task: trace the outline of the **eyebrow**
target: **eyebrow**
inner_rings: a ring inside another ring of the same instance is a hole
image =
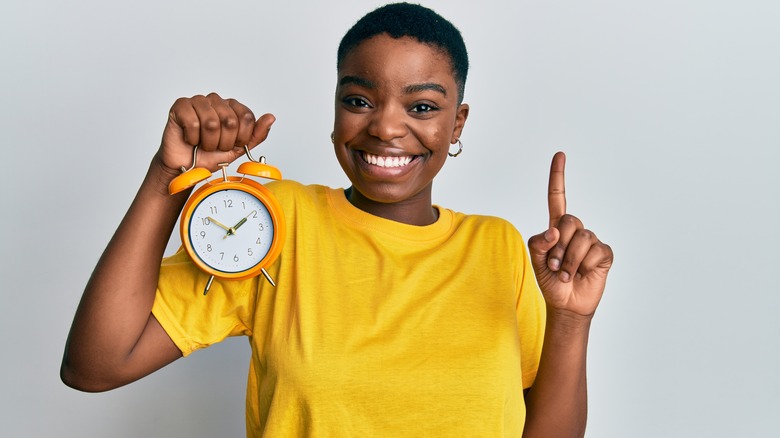
[[[404,88],[404,94],[411,94],[419,92],[428,90],[435,91],[440,93],[446,97],[447,93],[445,88],[439,84],[433,83],[424,83],[418,84],[410,85]]]
[[[376,85],[372,82],[366,79],[356,76],[351,76],[349,75],[342,78],[339,82],[339,86],[342,86],[352,84],[371,89],[375,89]]]
[[[441,85],[436,83],[423,83],[419,84],[415,84],[404,87],[403,91],[406,95],[428,90],[439,92],[446,97],[447,95],[446,89]],[[339,80],[339,86],[343,86],[352,84],[370,89],[375,89],[377,84],[364,78],[357,76],[348,75]]]

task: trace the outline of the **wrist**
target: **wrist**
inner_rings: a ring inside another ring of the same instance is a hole
[[[166,197],[171,196],[169,192],[169,185],[171,181],[182,173],[180,169],[174,169],[166,166],[160,156],[160,151],[153,158],[150,164],[144,183],[156,193],[166,196]],[[185,193],[189,194],[190,190],[185,190]]]
[[[576,334],[588,334],[589,332],[593,316],[593,314],[587,315],[582,315],[568,310],[556,308],[547,305],[547,330],[552,329],[562,333],[575,335]]]

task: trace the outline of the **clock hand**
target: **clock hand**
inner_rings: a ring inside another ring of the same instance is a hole
[[[226,230],[226,234],[223,237],[224,240],[226,237],[235,233],[235,228],[236,228],[241,225],[238,225],[234,227],[228,227],[210,216],[206,218],[208,219],[212,222],[225,230]],[[245,217],[242,221],[246,221]]]
[[[235,234],[236,230],[240,227],[245,223],[247,222],[249,216],[257,212],[254,210],[251,212],[246,216],[241,219],[237,224],[230,228],[225,236],[223,236],[223,239],[227,237],[229,235]]]
[[[230,231],[230,228],[224,225],[218,221],[213,218],[209,216],[207,219],[220,227],[227,231]]]

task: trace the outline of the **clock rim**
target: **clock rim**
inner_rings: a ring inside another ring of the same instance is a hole
[[[180,233],[182,244],[193,262],[203,271],[217,278],[224,279],[241,280],[251,278],[259,275],[262,269],[269,267],[275,262],[281,252],[286,234],[286,227],[281,206],[272,192],[261,184],[245,177],[229,176],[227,180],[221,179],[209,181],[195,191],[187,201],[180,216]],[[265,257],[249,269],[236,272],[225,272],[212,268],[202,260],[192,246],[189,234],[191,216],[195,208],[204,199],[217,191],[232,189],[249,193],[265,205],[270,214],[274,230],[271,245]]]

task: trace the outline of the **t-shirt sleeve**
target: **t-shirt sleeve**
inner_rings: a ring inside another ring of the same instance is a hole
[[[209,279],[209,275],[199,270],[194,264],[187,253],[180,249],[176,254],[163,259],[152,313],[185,357],[196,350],[210,346],[230,336],[247,335],[251,337],[255,298],[257,291],[257,277],[241,281],[215,279],[207,295],[203,296],[203,291]]]
[[[543,296],[537,284],[534,272],[528,254],[526,246],[522,243],[522,269],[520,281],[520,289],[517,304],[517,317],[521,351],[522,381],[524,389],[530,388],[535,380],[539,364],[542,349],[546,319],[546,308]]]

